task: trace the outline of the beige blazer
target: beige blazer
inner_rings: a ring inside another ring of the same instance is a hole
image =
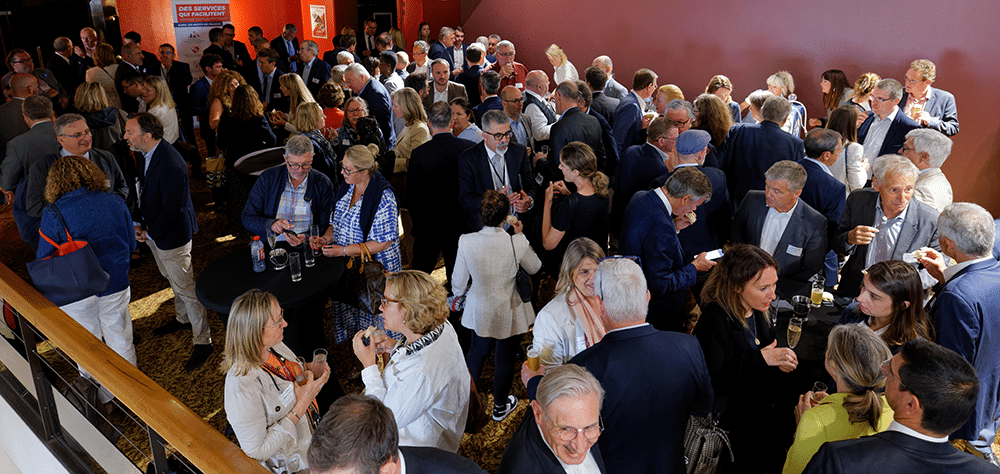
[[[401,134],[397,138],[394,150],[395,154],[395,160],[394,173],[405,173],[408,169],[408,163],[413,150],[417,147],[429,141],[431,137],[426,123],[418,121],[411,125],[404,128]]]

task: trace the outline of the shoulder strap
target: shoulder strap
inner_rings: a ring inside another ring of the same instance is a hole
[[[61,213],[55,203],[50,204],[65,232],[66,232],[67,240],[70,241],[74,241],[70,234]]]
[[[512,247],[512,253],[514,257],[515,267],[516,270],[519,266],[519,263],[517,259],[516,252],[513,241],[513,236],[510,236],[510,240]]]

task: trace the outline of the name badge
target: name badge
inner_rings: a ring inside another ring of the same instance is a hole
[[[296,215],[303,216],[307,214],[308,210],[307,203],[303,201],[301,201],[297,203],[295,207],[295,211],[294,211]]]
[[[794,256],[799,257],[802,255],[802,248],[796,247],[792,245],[788,245],[787,249],[787,253]]]
[[[350,140],[345,138],[342,142],[343,145],[347,146],[351,145],[351,144]]]
[[[523,89],[524,87],[523,83],[517,83],[516,82],[515,87],[519,89]]]
[[[295,401],[296,401],[294,391],[294,382],[286,387],[279,396],[279,400],[283,406],[294,405]]]
[[[272,94],[274,99],[281,99],[283,96],[283,94],[279,92]]]
[[[313,78],[312,77],[311,82],[315,83],[319,83],[319,78]]]

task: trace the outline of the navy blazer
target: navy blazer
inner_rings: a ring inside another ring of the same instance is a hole
[[[262,103],[266,104],[265,111],[278,110],[288,112],[290,107],[290,98],[282,93],[280,88],[279,79],[286,72],[276,67],[271,76],[270,88],[268,96],[264,96],[260,76],[258,75],[259,67],[254,66],[253,70],[248,72],[245,77],[246,83],[252,87],[258,92],[259,98]]]
[[[162,140],[156,146],[151,157],[145,157],[143,153],[137,152],[137,169],[139,173],[140,190],[138,198],[137,209],[133,209],[133,220],[140,223],[160,250],[169,250],[180,247],[191,241],[193,235],[198,230],[196,217],[190,195],[187,164],[173,146]],[[146,159],[150,159],[148,170],[143,174]]]
[[[242,221],[245,228],[252,234],[265,237],[272,224],[277,218],[277,214],[282,194],[288,182],[288,171],[287,166],[282,165],[263,171],[251,190],[242,213]],[[311,169],[308,174],[305,195],[305,201],[309,203],[312,212],[314,225],[318,225],[322,233],[329,225],[334,203],[334,191],[332,183],[328,177],[315,169]]]
[[[443,59],[446,60],[449,66],[449,72],[454,71],[455,68],[453,55],[448,52],[449,48],[445,47],[439,40],[430,44],[430,48],[428,55],[429,60]]]
[[[552,181],[558,181],[563,179],[563,174],[558,168],[561,149],[570,142],[577,141],[587,144],[596,155],[598,170],[604,170],[606,159],[604,144],[602,138],[603,130],[598,119],[583,112],[577,107],[569,107],[551,127],[550,132],[551,151],[548,160],[547,178]]]
[[[475,123],[482,129],[482,118],[485,113],[491,110],[503,110],[502,101],[498,95],[493,96],[482,99],[481,103],[473,108]]]
[[[615,191],[610,218],[610,226],[616,234],[621,230],[621,221],[625,210],[635,193],[649,189],[650,183],[659,176],[668,172],[663,156],[651,145],[647,143],[628,147],[622,154],[615,174],[614,187]]]
[[[799,197],[811,207],[826,217],[828,222],[827,227],[828,240],[832,240],[846,202],[846,186],[830,174],[824,170],[821,164],[804,158],[800,163],[807,171],[807,180]]]
[[[825,217],[799,198],[787,225],[774,250],[774,256],[778,264],[779,277],[804,282],[823,269],[824,259],[828,249],[828,244],[826,228],[827,222]],[[760,246],[763,227],[769,210],[763,191],[750,191],[745,197],[734,217],[731,226],[731,242],[736,243],[744,243]]]
[[[191,100],[188,87],[191,85],[192,77],[190,70],[190,66],[186,63],[181,61],[174,61],[170,68],[166,73],[166,78],[173,98],[181,115],[187,114],[191,115]],[[190,139],[187,141],[194,142],[193,137],[184,137]]]
[[[275,50],[278,54],[279,58],[279,65],[286,65],[290,64],[289,57],[290,57],[286,46],[284,37],[280,34],[270,41],[270,48]],[[291,40],[295,55],[297,55],[299,50],[299,42],[297,36]]]
[[[307,88],[314,97],[318,96],[320,88],[330,79],[332,68],[329,64],[317,57],[313,60],[309,75],[309,77],[302,77]],[[297,64],[297,69],[300,74],[305,70],[306,64],[300,60]]]
[[[883,140],[877,156],[889,154],[897,154],[905,143],[906,139],[905,137],[908,132],[919,127],[916,123],[899,109],[896,114]],[[869,113],[868,117],[857,130],[858,142],[864,146],[867,133],[877,115]]]
[[[903,474],[910,473],[933,474],[957,473],[970,474],[985,474],[998,472],[996,468],[983,459],[956,449],[948,443],[938,443],[922,440],[897,431],[886,431],[869,436],[853,439],[824,443],[806,466],[803,474],[853,474],[877,470],[884,474]]]
[[[996,342],[1000,336],[1000,268],[1000,263],[992,258],[965,267],[944,284],[930,304],[928,311],[932,319],[939,344],[964,356],[975,368],[981,384],[975,409],[970,417],[963,426],[951,434],[952,439],[977,440],[980,430],[988,428],[995,433],[1000,410],[1000,345]]]
[[[641,144],[641,124],[644,106],[634,94],[629,93],[622,98],[614,112],[614,119],[613,124],[614,136],[619,148],[619,153],[623,155],[626,149],[633,145]]]
[[[475,107],[482,102],[479,90],[481,66],[477,65],[468,67],[461,73],[455,77],[455,81],[464,86],[471,106]]]
[[[862,280],[862,271],[870,265],[867,261],[868,245],[848,246],[847,241],[847,234],[858,225],[872,226],[875,221],[875,206],[879,196],[878,192],[870,188],[862,188],[854,191],[848,196],[844,210],[831,244],[832,249],[839,254],[848,256],[848,260],[841,270],[841,276],[838,291],[847,296],[857,296]],[[940,251],[937,223],[939,213],[933,208],[912,197],[909,202],[905,219],[894,249],[891,258],[895,260],[902,260],[902,255],[924,247],[930,247]]]
[[[496,474],[566,474],[559,460],[546,443],[540,431],[531,407],[529,406],[527,412],[507,445]],[[606,468],[600,450],[599,444],[596,443],[589,449],[601,473],[606,473]]]
[[[732,215],[732,206],[729,200],[725,174],[719,169],[709,167],[695,166],[698,170],[704,173],[710,180],[712,184],[712,198],[696,208],[695,213],[697,218],[695,223],[680,231],[678,238],[684,251],[685,261],[692,261],[700,253],[722,248],[729,236],[729,228]],[[667,172],[653,181],[650,189],[661,187],[674,172]]]
[[[957,134],[959,130],[959,123],[957,115],[957,109],[954,96],[948,92],[937,88],[929,87],[931,96],[923,109],[935,119],[928,122],[927,128],[931,128],[943,133],[948,136],[953,136]],[[899,104],[904,107],[908,99],[908,94],[904,89],[902,97]]]
[[[601,384],[606,393],[601,412],[606,429],[597,443],[609,472],[632,473],[684,473],[684,435],[691,412],[702,414],[708,413],[713,403],[712,385],[704,356],[697,340],[691,335],[668,331],[659,331],[647,325],[607,333],[601,341],[575,356],[570,362],[586,368]],[[647,430],[635,428],[640,426],[656,427],[654,436]]]
[[[776,162],[786,160],[801,162],[805,155],[803,141],[781,129],[779,125],[769,120],[753,124],[736,124],[730,130],[727,137],[718,150],[720,167],[727,175],[730,197],[734,205],[738,205],[749,190],[765,190],[765,180],[764,173]]]
[[[458,158],[458,189],[459,205],[466,216],[465,220],[468,232],[476,232],[482,228],[480,213],[483,193],[488,190],[500,190],[495,189],[492,177],[493,172],[484,141],[462,152]],[[541,205],[539,188],[534,179],[530,161],[523,146],[508,146],[505,156],[507,180],[510,184],[510,192],[518,192],[523,189],[533,201],[534,208]]]
[[[614,114],[621,100],[610,97],[601,91],[594,91],[592,95],[591,111],[595,111],[606,119],[610,123],[614,123]]]
[[[432,447],[417,447],[399,446],[399,450],[403,455],[406,468],[405,474],[485,474],[487,473],[472,460],[451,452]]]
[[[673,223],[673,217],[654,191],[642,191],[635,195],[625,210],[622,220],[622,230],[619,242],[619,254],[640,257],[643,270],[651,296],[647,320],[664,329],[680,329],[678,317],[684,305],[688,288],[696,283],[697,271],[693,264],[686,260]]]
[[[208,102],[208,97],[211,85],[206,77],[202,76],[199,80],[194,83],[190,88],[191,100],[193,114],[199,117],[205,117],[204,123],[207,125],[207,118],[210,106]]]
[[[603,172],[610,177],[614,176],[618,164],[619,158],[618,147],[613,135],[613,130],[608,120],[592,108],[587,111],[589,115],[597,119],[601,127],[602,133],[602,139],[605,157],[605,164],[603,168]]]
[[[391,118],[391,99],[387,90],[383,85],[373,78],[371,78],[358,95],[367,102],[368,106],[369,116],[375,117],[384,138],[387,137],[386,142],[387,146],[394,143],[396,137]]]

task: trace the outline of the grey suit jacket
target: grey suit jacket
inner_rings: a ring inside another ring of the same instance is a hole
[[[27,132],[29,129],[23,117],[22,109],[23,99],[17,98],[13,98],[8,102],[0,107],[0,162],[6,154],[7,144],[15,137]]]
[[[778,263],[779,277],[792,279],[803,282],[822,270],[827,247],[826,218],[799,198],[788,223],[776,246],[774,256]],[[733,219],[731,226],[731,241],[735,243],[744,243],[760,246],[761,236],[769,208],[767,207],[764,192],[755,190],[748,192]]]
[[[0,188],[6,190],[13,191],[21,181],[27,178],[28,172],[33,162],[45,156],[58,151],[61,147],[56,138],[52,123],[47,121],[38,123],[28,131],[12,139],[7,143],[6,152],[0,171]]]
[[[842,270],[839,291],[847,296],[857,296],[862,279],[862,271],[872,264],[867,261],[868,245],[848,245],[847,240],[848,233],[858,225],[873,226],[876,212],[875,207],[880,194],[872,188],[862,188],[852,192],[848,198],[831,246],[839,254],[849,257]],[[891,256],[893,260],[902,260],[902,255],[924,247],[929,247],[939,250],[937,221],[939,213],[929,206],[912,197],[909,202],[902,228]],[[926,270],[921,270],[922,280],[927,281]]]
[[[456,98],[460,97],[468,99],[468,96],[464,85],[451,81],[449,81],[447,89],[448,102]],[[433,104],[435,91],[435,85],[432,83],[428,85],[428,95],[424,98],[423,103],[425,110],[429,110]]]

